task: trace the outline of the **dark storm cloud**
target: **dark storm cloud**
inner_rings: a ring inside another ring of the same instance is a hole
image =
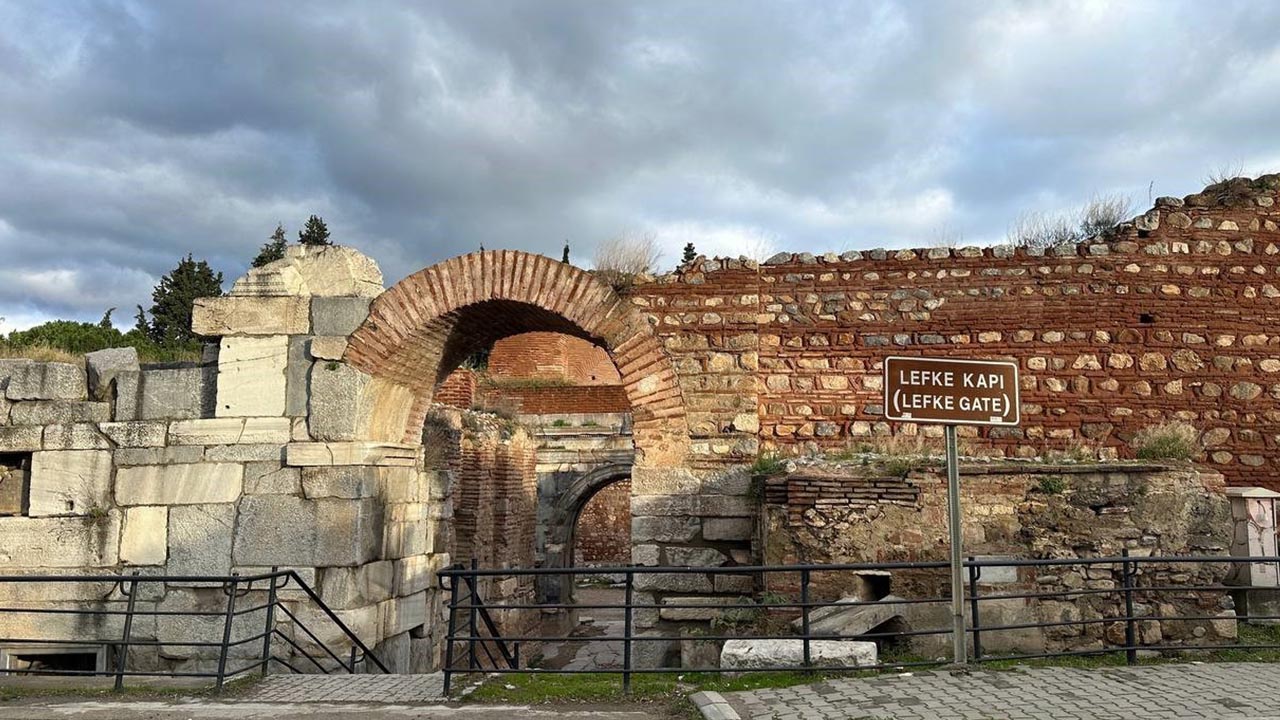
[[[0,313],[11,327],[55,315],[96,319],[106,307],[145,304],[154,280],[190,251],[234,278],[279,220],[292,231],[313,211],[326,217],[336,238],[376,256],[390,280],[481,244],[556,254],[567,237],[579,262],[588,262],[593,244],[617,231],[652,230],[675,257],[684,241],[724,255],[781,248],[815,250],[930,243],[940,232],[972,242],[996,242],[1020,211],[1068,208],[1099,192],[1125,192],[1144,205],[1151,181],[1156,194],[1191,193],[1209,171],[1231,164],[1256,173],[1280,165],[1273,118],[1280,117],[1280,55],[1272,31],[1280,17],[1276,3],[934,3],[906,1],[836,3],[745,2],[133,3],[0,3],[0,247],[7,261],[0,281]]]

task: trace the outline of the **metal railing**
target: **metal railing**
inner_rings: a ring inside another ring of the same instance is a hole
[[[825,640],[871,640],[881,647],[929,636],[950,636],[948,562],[895,562],[820,565],[689,567],[636,567],[485,569],[458,565],[440,572],[442,587],[449,592],[449,624],[446,640],[444,678],[446,696],[455,675],[468,672],[521,673],[621,674],[624,691],[630,692],[633,674],[875,670],[948,665],[953,659],[904,656],[856,667],[815,663],[812,643]],[[1122,653],[1129,664],[1137,663],[1142,651],[1280,650],[1280,642],[1243,643],[1191,633],[1187,639],[1171,640],[1139,632],[1145,621],[1192,623],[1278,621],[1280,615],[1224,615],[1221,611],[1201,610],[1244,588],[1223,583],[1231,567],[1252,563],[1280,563],[1280,557],[1185,556],[1141,557],[1125,553],[1117,557],[1053,559],[967,559],[966,566],[967,632],[971,637],[969,662],[1027,660]],[[815,599],[815,591],[831,586],[831,577],[886,573],[900,576],[914,572],[942,591],[891,599],[899,607],[939,605],[936,626],[900,628],[848,634],[813,632],[814,615],[825,608],[849,609],[882,604],[882,600]],[[636,647],[643,644],[687,641],[800,640],[800,663],[735,668],[641,666],[634,662]],[[605,603],[518,603],[487,601],[477,592],[480,579],[518,578],[544,575],[621,576],[622,601]],[[502,634],[488,618],[497,610],[507,613],[520,611],[621,610],[622,633],[579,638],[565,634]],[[622,642],[621,666],[563,669],[522,666],[518,653],[502,653],[501,662],[482,663],[475,648],[506,647],[551,642]],[[695,603],[668,593],[663,602],[636,602],[637,591],[648,592],[649,583],[636,581],[650,575],[750,576],[758,599],[746,605],[723,593],[724,604],[705,604],[713,585],[709,580]],[[1055,636],[1060,649],[1036,651],[994,653],[984,647],[984,640],[1000,638],[1000,634],[1037,631]],[[667,610],[721,615],[704,634],[685,635],[659,632],[654,618]],[[790,632],[751,632],[759,623],[736,624],[722,619],[741,612],[777,613]],[[1074,606],[1087,601],[1094,610],[1071,619],[1041,620],[1036,603],[1053,600]],[[1010,622],[991,621],[993,603],[1019,601],[1028,608],[1029,619]],[[983,570],[1010,568],[1019,576],[1013,581],[983,582]],[[1077,572],[1076,587],[1064,587],[1053,575]],[[780,601],[770,589],[781,586],[795,589]],[[644,612],[651,628],[637,632],[637,616]],[[1072,647],[1072,636],[1090,635],[1091,642]],[[1122,642],[1104,631],[1122,629]],[[466,652],[454,652],[454,645],[466,645]],[[1173,613],[1158,613],[1161,603]]]
[[[227,681],[255,672],[265,675],[272,671],[272,662],[293,673],[314,672],[323,673],[390,672],[382,662],[295,571],[272,568],[271,572],[245,576],[139,575],[0,575],[0,626],[6,630],[25,627],[32,629],[17,636],[0,632],[0,650],[12,655],[47,656],[60,648],[104,647],[108,667],[90,670],[49,667],[0,668],[0,675],[65,676],[113,676],[115,690],[123,689],[127,677],[209,679],[220,690]],[[210,590],[225,598],[209,609],[164,607],[157,599],[171,589],[196,592]],[[301,618],[301,607],[290,608],[294,604],[310,603],[319,613],[318,621],[328,623],[351,648],[341,656]],[[150,618],[171,624],[187,619],[194,622],[179,631],[193,637],[165,637],[159,632],[137,632],[137,620]],[[107,591],[79,593],[76,600],[18,599],[27,596],[57,597],[56,593],[39,592],[54,586],[88,587],[105,584]],[[161,656],[167,648],[171,655],[198,655],[193,664],[217,669],[170,670],[160,667],[173,662]],[[42,628],[35,618],[69,617],[73,620],[57,633]],[[118,634],[102,627],[114,619],[121,621]],[[136,651],[143,649],[156,653],[139,662]],[[281,599],[281,591],[296,587],[292,600]],[[241,652],[237,649],[260,643],[260,650]],[[197,639],[199,626],[212,639]],[[257,627],[253,632],[240,632],[240,626]],[[277,652],[283,644],[291,652]],[[237,658],[245,664],[231,666]],[[156,669],[137,669],[148,664]]]

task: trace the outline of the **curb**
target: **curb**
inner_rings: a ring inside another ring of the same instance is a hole
[[[734,710],[720,693],[709,691],[702,691],[690,695],[689,699],[693,702],[705,720],[742,720],[741,716]]]

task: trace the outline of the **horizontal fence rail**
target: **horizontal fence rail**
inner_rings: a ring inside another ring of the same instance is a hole
[[[219,690],[230,680],[256,673],[263,675],[279,668],[295,673],[312,672],[325,673],[390,672],[383,663],[295,571],[274,569],[270,572],[251,575],[0,575],[0,651],[10,657],[55,657],[58,650],[103,648],[106,660],[92,670],[51,667],[0,667],[0,676],[113,676],[115,690],[124,689],[126,678],[191,678],[211,680]],[[201,591],[217,596],[214,604],[192,600],[185,607],[165,608],[158,599],[172,590]],[[56,631],[45,627],[41,618],[60,617],[68,621]],[[314,618],[304,621],[300,616],[302,606],[315,610]],[[69,600],[54,590],[77,589]],[[138,622],[155,622],[149,630],[139,631]],[[326,643],[317,633],[325,633],[336,638]],[[339,654],[331,645],[350,645]],[[292,593],[288,602],[280,596],[286,589]],[[174,669],[183,663],[195,669]],[[140,658],[141,651],[154,651]]]
[[[634,674],[903,669],[947,665],[951,657],[882,653],[912,641],[938,635],[944,645],[951,632],[948,562],[916,562],[698,567],[478,568],[473,560],[470,568],[458,564],[439,573],[449,606],[444,665],[446,695],[458,673],[620,674],[624,690],[629,692]],[[1262,642],[1241,642],[1234,631],[1214,638],[1203,628],[1238,623],[1278,623],[1280,615],[1237,613],[1229,593],[1249,589],[1227,583],[1233,569],[1252,564],[1280,565],[1278,556],[1142,556],[1125,553],[1119,556],[1084,558],[969,558],[965,563],[966,631],[971,639],[968,662],[981,663],[1120,654],[1132,665],[1145,654],[1280,650],[1280,633]],[[832,611],[884,605],[881,599],[849,600],[815,595],[857,574],[884,575],[897,579],[911,574],[916,586],[936,586],[937,592],[909,592],[886,601],[899,608],[937,608],[936,619],[922,627],[896,627],[852,634],[814,633],[813,624]],[[799,640],[802,648],[799,663],[752,667],[661,667],[636,663],[636,651],[646,643],[732,640]],[[483,588],[510,579],[529,581],[548,576],[579,578],[621,578],[621,602],[505,602]],[[495,617],[511,618],[522,612],[534,615],[573,611],[622,611],[621,632],[579,638],[564,632],[504,632]],[[649,575],[746,576],[752,578],[753,593],[716,595],[724,604],[706,604],[711,592],[683,593],[699,596],[696,602],[668,593],[658,600],[637,601],[637,592],[649,592],[647,583],[636,581]],[[527,648],[550,643],[621,642],[621,666],[562,669],[532,666],[520,660],[538,656]],[[815,660],[812,643],[831,640],[874,641],[882,652],[875,663],[853,667],[826,665]],[[678,626],[691,622],[653,622],[661,612],[695,610],[703,616],[699,631],[679,635]],[[1013,633],[1041,633],[1043,647],[1017,651],[990,650]],[[1182,636],[1173,639],[1153,632],[1145,623],[1181,624]],[[1009,607],[1023,608],[1022,616],[1009,619]],[[1046,603],[1061,604],[1056,620]],[[760,620],[771,617],[784,631]],[[647,615],[646,629],[636,622]]]

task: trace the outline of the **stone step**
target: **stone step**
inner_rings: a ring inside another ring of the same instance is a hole
[[[872,604],[848,605],[866,600],[852,597],[843,598],[834,605],[817,609],[810,613],[810,634],[817,636],[831,636],[852,637],[867,633],[895,618],[901,618],[909,606],[903,603],[902,598],[892,595],[888,595]],[[797,619],[792,622],[792,628],[798,632],[802,629],[802,619]]]

